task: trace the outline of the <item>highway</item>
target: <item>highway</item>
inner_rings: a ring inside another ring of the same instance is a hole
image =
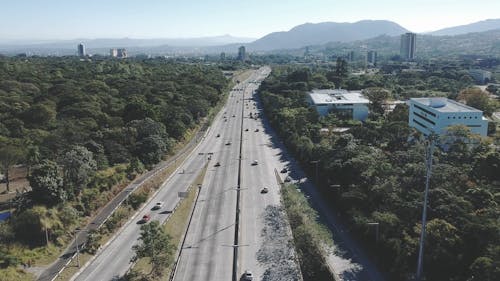
[[[270,68],[262,68],[248,79],[241,83],[237,90],[232,92],[223,115],[228,120],[213,125],[213,133],[219,132],[224,142],[215,145],[218,149],[213,160],[220,162],[221,166],[214,168],[206,174],[203,187],[200,194],[179,260],[174,280],[182,281],[195,280],[240,280],[240,276],[248,269],[254,273],[254,280],[262,280],[265,270],[272,270],[273,265],[270,259],[259,260],[258,251],[267,245],[269,250],[282,247],[292,253],[290,249],[291,234],[285,223],[286,243],[280,244],[264,239],[263,232],[265,226],[264,213],[267,206],[280,206],[279,192],[273,165],[259,162],[266,162],[266,158],[271,159],[274,152],[270,149],[265,152],[268,141],[258,120],[249,118],[249,112],[257,112],[253,101],[249,100],[259,84],[270,72]],[[291,262],[283,262],[291,267],[296,276],[299,268],[292,257]],[[236,226],[238,187],[240,196],[238,230]],[[263,195],[260,190],[265,186],[269,188],[269,193]],[[258,165],[251,165],[254,160],[258,161]],[[274,244],[268,246],[265,241]],[[260,132],[254,132],[258,127]],[[231,145],[226,144],[231,140]],[[261,251],[266,257],[265,251]]]
[[[236,131],[231,134],[234,129],[230,126],[236,126],[237,116],[224,123],[223,112],[237,102],[232,92],[225,108],[215,117],[212,128],[208,131],[206,135],[175,173],[166,181],[152,200],[147,204],[121,229],[119,234],[99,253],[96,258],[75,276],[72,280],[112,280],[124,274],[130,266],[130,260],[133,256],[132,246],[136,243],[140,232],[140,226],[137,222],[141,219],[144,214],[151,214],[151,220],[165,221],[170,214],[169,211],[179,202],[178,192],[187,190],[188,186],[192,183],[207,161],[207,153],[213,152],[211,164],[220,161],[224,166],[218,168],[212,167],[207,171],[206,178],[208,183],[214,181],[219,184],[224,181],[224,186],[231,186],[226,180],[230,172],[236,175],[238,158],[233,155],[238,146],[224,145],[230,140],[236,141],[238,135]],[[219,212],[224,212],[225,220],[220,223],[230,228],[234,222],[235,208],[227,210],[220,207]],[[235,192],[229,192],[213,198],[217,202],[227,202],[231,196],[235,198]],[[164,201],[164,206],[161,210],[155,211],[150,210],[159,201]],[[222,137],[215,137],[218,133]],[[216,173],[220,169],[220,175]],[[202,194],[206,190],[202,188]],[[228,243],[232,245],[232,239]],[[229,126],[226,124],[234,124]]]
[[[200,143],[179,168],[163,185],[155,196],[128,222],[120,230],[110,243],[100,251],[96,257],[74,276],[72,280],[114,280],[126,273],[130,266],[130,260],[133,255],[132,247],[139,237],[140,227],[138,223],[144,214],[150,214],[152,220],[165,221],[174,207],[179,201],[178,192],[186,190],[207,162],[207,153],[212,153],[202,187],[176,271],[175,280],[231,280],[234,274],[233,263],[235,239],[242,239],[248,242],[248,247],[238,262],[259,274],[263,272],[257,264],[256,255],[260,242],[259,238],[262,228],[261,224],[254,225],[262,210],[262,202],[269,202],[279,203],[279,199],[275,177],[272,168],[265,173],[266,183],[274,184],[273,191],[266,195],[263,201],[258,190],[253,194],[259,196],[250,198],[246,195],[241,196],[247,200],[257,200],[256,204],[242,204],[244,210],[242,219],[251,223],[243,223],[236,233],[236,206],[240,159],[241,140],[243,119],[244,93],[250,96],[259,85],[250,82],[263,80],[271,69],[265,68],[254,72],[247,80],[242,82],[231,91],[226,105],[215,118],[210,129]],[[151,211],[157,201],[163,201],[164,205],[160,211]],[[249,236],[241,234],[241,230],[252,234],[252,241],[247,241]],[[248,156],[242,159],[242,166],[248,166]],[[239,276],[243,268],[237,264],[235,268]],[[264,164],[253,170],[257,172],[265,168]],[[244,179],[255,177],[255,173],[249,173],[249,177],[240,177]],[[253,142],[243,142],[243,144],[253,146]],[[252,185],[245,180],[245,185]],[[217,161],[221,165],[216,167]]]
[[[276,210],[281,208],[279,185],[277,181],[275,171],[281,171],[285,164],[281,158],[281,150],[273,145],[271,137],[266,131],[262,122],[262,112],[257,103],[257,97],[254,92],[259,86],[253,83],[245,93],[245,101],[243,129],[242,168],[241,223],[241,248],[239,258],[239,274],[241,275],[246,269],[251,270],[258,280],[265,276],[269,280],[301,280],[299,267],[296,261],[295,251],[291,245],[292,237],[284,212],[277,213]],[[267,193],[262,192],[263,188],[267,188]]]

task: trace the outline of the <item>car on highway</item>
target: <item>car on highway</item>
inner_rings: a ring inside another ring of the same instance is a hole
[[[241,280],[246,281],[253,281],[253,273],[251,271],[247,270],[246,269],[242,276]]]
[[[162,205],[163,207],[163,202],[159,201],[161,202],[158,202],[154,205],[152,209],[154,210],[158,210],[161,209]]]
[[[220,162],[215,162],[217,163],[213,166],[217,167],[221,166]]]
[[[141,222],[143,223],[147,223],[149,220],[150,222],[151,216],[148,214],[146,214],[142,217]]]
[[[261,189],[260,193],[264,194],[267,193],[269,192],[267,191],[269,191],[267,187],[265,187]]]
[[[258,160],[255,160],[250,164],[254,166],[257,165],[258,165]]]
[[[283,173],[287,173],[288,172],[287,168],[284,168],[279,172]]]

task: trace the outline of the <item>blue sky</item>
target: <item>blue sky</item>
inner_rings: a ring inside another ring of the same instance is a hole
[[[17,39],[61,39],[119,37],[143,38],[193,37],[229,34],[235,36],[252,37],[256,38],[275,31],[285,31],[297,25],[308,22],[314,23],[327,21],[342,22],[353,22],[364,19],[384,19],[394,21],[413,32],[424,32],[451,26],[465,24],[490,18],[500,18],[500,0],[314,0],[127,0],[0,0],[0,40]]]

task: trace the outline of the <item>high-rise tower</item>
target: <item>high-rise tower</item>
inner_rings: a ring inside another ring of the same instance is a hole
[[[77,49],[78,56],[82,57],[86,56],[86,54],[85,47],[83,43],[79,43],[81,44],[78,44]]]
[[[238,52],[238,57],[237,59],[241,61],[243,61],[247,60],[246,51],[245,47],[244,46],[240,46],[242,47],[239,47]]]
[[[402,35],[401,36],[401,43],[400,54],[403,60],[412,60],[415,58],[416,44],[416,34],[414,33],[406,33]]]

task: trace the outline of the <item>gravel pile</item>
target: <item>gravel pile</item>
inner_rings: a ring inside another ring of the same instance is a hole
[[[299,266],[296,259],[291,235],[289,231],[284,210],[278,206],[267,206],[264,212],[264,227],[261,234],[263,241],[261,247],[257,253],[257,259],[266,269],[262,277],[262,281],[301,281]]]

